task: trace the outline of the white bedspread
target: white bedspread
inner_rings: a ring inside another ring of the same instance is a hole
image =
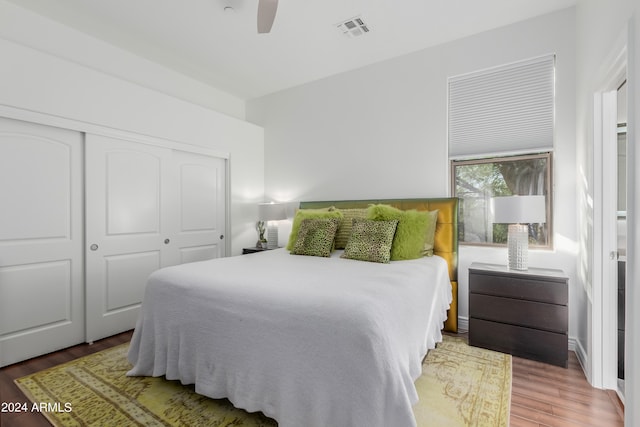
[[[277,420],[281,427],[395,427],[416,426],[411,406],[419,400],[413,383],[421,373],[421,361],[428,350],[441,340],[441,329],[452,297],[446,262],[438,256],[383,264],[341,259],[337,251],[329,258],[290,255],[284,248],[261,253],[180,265],[159,270],[150,276],[129,352],[130,376],[163,376],[196,386],[196,392],[214,398],[227,397],[236,406],[251,412],[260,411]]]

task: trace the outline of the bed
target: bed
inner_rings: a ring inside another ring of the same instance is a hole
[[[180,265],[159,270],[149,278],[138,322],[131,341],[129,360],[133,366],[128,375],[161,376],[195,386],[196,392],[214,398],[228,398],[235,406],[251,412],[259,411],[276,420],[281,427],[372,426],[415,426],[412,407],[419,399],[413,383],[421,373],[421,363],[427,351],[440,341],[442,327],[453,331],[457,325],[457,198],[434,199],[306,202],[299,206],[304,209],[333,206],[338,209],[365,207],[371,204],[382,203],[405,209],[438,210],[434,249],[435,256],[383,264],[342,258],[343,250],[334,250],[329,257],[293,256],[284,248],[253,254]]]

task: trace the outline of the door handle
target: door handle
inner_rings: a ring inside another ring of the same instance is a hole
[[[99,246],[97,244],[93,244],[90,246],[90,250],[93,251],[94,251],[98,250]]]
[[[169,240],[168,238],[164,240],[164,244],[169,244],[170,242],[170,238]]]

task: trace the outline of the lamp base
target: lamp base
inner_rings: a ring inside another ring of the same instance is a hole
[[[509,269],[516,270],[528,270],[528,226],[521,224],[510,224],[508,228],[508,263]]]
[[[277,225],[269,225],[267,229],[267,248],[270,249],[274,249],[278,247],[278,229]]]

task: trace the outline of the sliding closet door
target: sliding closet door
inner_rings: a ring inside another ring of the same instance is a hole
[[[175,184],[173,190],[175,197],[170,214],[172,217],[168,224],[172,236],[167,260],[167,265],[198,261],[221,257],[225,255],[224,235],[226,215],[225,193],[226,185],[226,160],[201,154],[174,150],[171,156],[171,170],[175,177],[168,181]]]
[[[88,342],[133,328],[137,319],[147,277],[161,267],[169,245],[163,242],[171,237],[166,234],[168,218],[164,215],[170,197],[169,186],[163,184],[163,172],[166,167],[172,150],[153,146],[87,134],[86,139],[86,309],[87,322],[86,338]]]
[[[84,338],[83,248],[82,133],[15,120],[0,118],[0,367],[15,362],[82,342]]]
[[[224,238],[226,203],[225,189],[226,163],[224,159],[145,144],[91,135],[86,135],[86,278],[87,342],[134,328],[147,279],[152,272],[163,267],[224,256]]]

